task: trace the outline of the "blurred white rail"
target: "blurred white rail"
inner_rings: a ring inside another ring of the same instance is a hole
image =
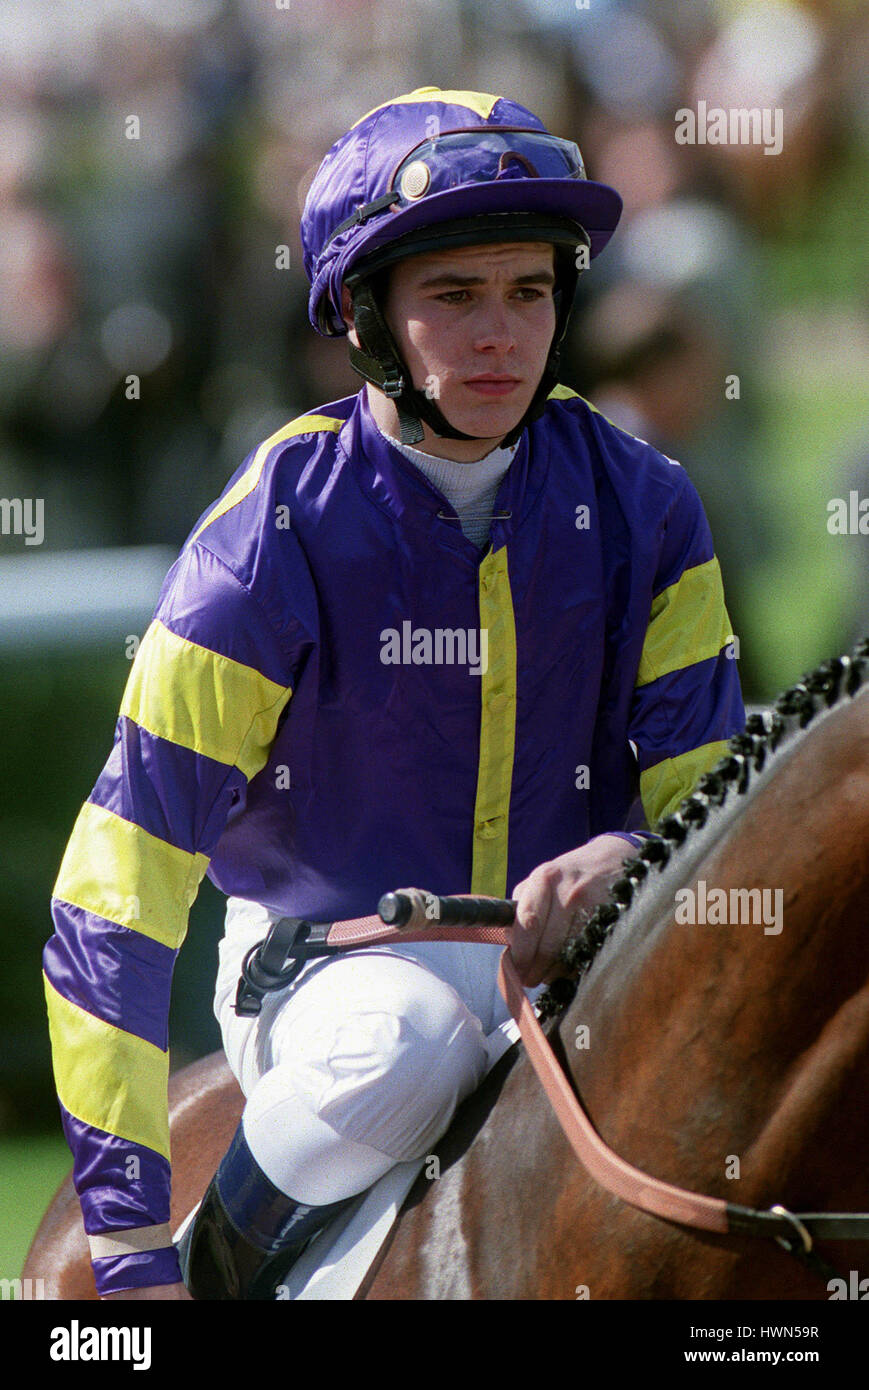
[[[178,552],[165,546],[142,546],[0,556],[0,649],[35,650],[43,648],[122,640],[131,634],[142,636],[156,605],[161,585]]]

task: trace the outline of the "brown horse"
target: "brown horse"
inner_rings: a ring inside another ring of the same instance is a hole
[[[786,1206],[791,1211],[869,1211],[865,1157],[869,1140],[869,764],[869,642],[851,656],[825,663],[731,741],[730,752],[661,827],[665,841],[647,846],[565,956],[566,966],[582,976],[573,1001],[550,1031],[550,1040],[601,1137],[622,1157],[657,1178],[746,1207]],[[573,1155],[525,1054],[514,1048],[461,1109],[439,1148],[440,1177],[420,1177],[357,1297],[373,1299],[718,1299],[829,1298],[823,1274],[803,1266],[771,1239],[704,1233],[649,1216],[609,1195],[589,1177]],[[174,1223],[199,1200],[237,1126],[244,1100],[219,1053],[171,1079]],[[77,1200],[69,1180],[56,1195],[31,1248],[23,1275],[44,1278],[47,1298],[95,1298]],[[838,1272],[869,1273],[866,1245],[824,1241],[823,1259]],[[564,981],[550,991],[549,1008],[563,1008]]]

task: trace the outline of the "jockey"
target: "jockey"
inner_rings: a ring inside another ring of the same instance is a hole
[[[73,829],[51,902],[55,931],[43,954],[56,1080],[101,1296],[186,1297],[168,1218],[167,1022],[172,968],[204,873],[229,897],[215,1001],[227,1057],[247,1100],[240,1126],[205,1196],[185,1249],[186,1283],[195,1298],[271,1298],[276,1276],[329,1220],[398,1162],[427,1154],[486,1071],[486,1036],[508,1016],[495,984],[499,947],[442,943],[388,946],[308,962],[294,983],[267,998],[258,1017],[238,1016],[233,1006],[244,954],[284,915],[324,922],[371,913],[382,893],[405,885],[518,899],[512,957],[529,992],[556,973],[559,951],[582,913],[602,901],[644,832],[677,806],[745,723],[718,563],[698,493],[678,464],[614,425],[558,380],[559,353],[580,272],[605,247],[621,215],[618,194],[587,179],[577,145],[551,136],[529,110],[501,96],[425,87],[366,114],[329,150],[310,187],[301,223],[312,325],[321,335],[347,335],[362,390],[295,419],[255,449],[194,528],[166,579],[123,697],[113,750]]]

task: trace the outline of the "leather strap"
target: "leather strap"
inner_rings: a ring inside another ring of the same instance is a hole
[[[474,921],[484,914],[504,923],[511,919],[516,905],[510,900],[464,897],[438,898],[417,888],[397,890],[380,901],[391,916],[400,899],[402,927],[387,926],[379,914],[330,924],[319,938],[330,949],[416,941],[459,941],[506,945],[499,964],[498,985],[516,1023],[529,1057],[572,1150],[591,1176],[606,1190],[636,1208],[678,1224],[724,1234],[749,1234],[773,1237],[793,1252],[810,1253],[815,1239],[869,1239],[869,1213],[792,1213],[779,1206],[763,1212],[683,1189],[647,1175],[615,1154],[596,1132],[550,1046],[522,986],[509,953],[511,925],[455,925],[438,920],[439,913],[458,921]]]
[[[727,1205],[723,1200],[700,1196],[651,1178],[618,1157],[602,1142],[582,1109],[539,1024],[510,958],[509,949],[503,951],[497,983],[517,1024],[528,1054],[572,1149],[591,1175],[606,1189],[630,1204],[662,1217],[721,1233],[728,1232]],[[412,909],[405,928],[395,931],[376,916],[333,924],[326,938],[329,944],[359,945],[375,941],[452,940],[499,942],[509,947],[511,927],[445,928],[432,923],[421,925],[430,896],[416,889],[405,889],[398,892],[411,899]]]
[[[723,1233],[729,1231],[726,1201],[692,1193],[648,1176],[619,1157],[605,1145],[581,1107],[571,1086],[548,1043],[516,973],[509,951],[505,950],[500,961],[498,983],[506,1002],[518,1024],[528,1054],[572,1148],[591,1176],[608,1191],[633,1206],[660,1217],[703,1229]]]

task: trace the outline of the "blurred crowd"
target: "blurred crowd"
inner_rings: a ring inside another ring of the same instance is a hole
[[[250,449],[293,415],[359,389],[342,343],[321,339],[308,325],[298,222],[308,184],[328,145],[359,116],[392,95],[428,84],[504,93],[528,105],[557,133],[578,141],[591,177],[615,185],[625,199],[623,222],[610,247],[582,280],[564,377],[605,413],[683,463],[701,491],[724,568],[731,614],[740,612],[743,582],[760,552],[776,544],[776,520],[758,497],[757,380],[766,339],[757,326],[793,312],[794,284],[770,271],[769,246],[793,247],[821,236],[827,191],[869,139],[869,91],[865,82],[869,7],[844,0],[497,0],[92,0],[48,9],[36,0],[3,0],[0,9],[0,495],[43,497],[47,548],[180,542]],[[704,100],[712,107],[780,107],[784,118],[784,150],[768,156],[759,145],[676,144],[673,113]],[[846,287],[863,256],[841,227]],[[280,245],[289,246],[289,269],[275,264]],[[843,331],[860,320],[848,305]]]

